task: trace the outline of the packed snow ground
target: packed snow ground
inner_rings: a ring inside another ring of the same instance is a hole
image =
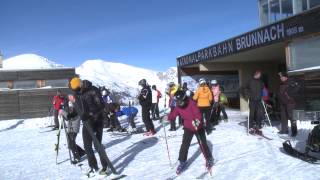
[[[213,133],[207,137],[209,147],[212,149],[216,164],[213,169],[213,175],[214,179],[239,179],[243,180],[254,179],[267,179],[288,180],[309,179],[307,180],[319,179],[319,165],[313,165],[291,157],[283,153],[281,149],[283,140],[276,133],[278,128],[273,128],[265,127],[263,130],[265,135],[273,139],[271,141],[246,134],[246,128],[242,125],[246,124],[246,116],[241,115],[239,111],[233,110],[228,110],[229,122],[221,122]],[[50,118],[40,118],[36,119],[0,121],[0,179],[64,179],[68,180],[73,179],[84,179],[79,167],[70,164],[66,144],[65,133],[61,135],[61,147],[58,159],[60,164],[56,166],[54,146],[56,142],[56,132],[42,132],[49,129],[44,127],[50,124]],[[163,130],[160,123],[156,120],[155,125],[158,132],[154,137],[145,137],[141,134],[131,135],[132,136],[113,135],[105,132],[103,136],[103,144],[109,157],[119,172],[127,175],[126,179],[153,180],[157,179],[161,180],[171,177],[175,174],[175,169],[170,169],[165,142],[163,138]],[[189,152],[189,167],[178,179],[195,179],[206,172],[204,165],[205,161],[194,137]],[[168,135],[170,136],[168,140],[171,158],[175,166],[177,166],[177,160],[183,132],[181,127],[175,132],[169,132]],[[294,140],[293,144],[300,148],[304,146],[306,136],[309,131],[310,123],[298,123],[300,134]],[[78,144],[83,147],[81,133],[79,133],[77,140]],[[142,125],[140,116],[138,116],[136,121],[139,127]],[[83,169],[88,168],[86,159],[83,163]],[[210,175],[205,175],[203,179],[210,179]]]

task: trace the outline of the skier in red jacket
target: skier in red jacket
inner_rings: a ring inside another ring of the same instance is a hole
[[[53,129],[57,129],[59,128],[59,124],[58,115],[60,109],[62,109],[62,105],[64,104],[64,98],[61,92],[61,90],[57,90],[57,94],[53,97],[52,103],[54,108],[54,121],[55,125]]]
[[[184,119],[183,124],[184,128],[184,132],[181,146],[179,154],[179,158],[180,164],[177,169],[177,174],[180,174],[185,168],[187,164],[187,160],[188,150],[194,134],[196,136],[201,150],[206,160],[206,165],[209,171],[213,165],[213,158],[209,148],[207,144],[205,131],[203,127],[203,120],[199,109],[194,101],[187,97],[186,93],[182,90],[178,90],[174,95],[176,102],[176,109],[175,107],[168,116],[168,121],[174,121],[177,116],[181,116]]]

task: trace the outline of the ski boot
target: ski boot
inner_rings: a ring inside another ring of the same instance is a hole
[[[89,178],[94,177],[95,176],[97,171],[98,171],[98,168],[91,168],[84,174]]]
[[[187,162],[180,161],[180,163],[178,167],[177,166],[176,174],[179,175],[185,170],[187,163]]]
[[[103,168],[99,171],[99,175],[102,175],[107,176],[108,174],[108,169],[109,168],[105,167]]]

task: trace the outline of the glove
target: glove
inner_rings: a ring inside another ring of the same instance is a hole
[[[192,124],[197,131],[198,129],[198,128],[200,125],[200,120],[196,119],[192,121]]]

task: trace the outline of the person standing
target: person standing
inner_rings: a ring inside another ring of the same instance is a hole
[[[296,136],[297,134],[297,125],[296,120],[293,119],[293,110],[295,107],[295,101],[293,97],[291,95],[290,97],[289,88],[293,88],[294,87],[289,87],[289,83],[288,76],[286,72],[280,72],[279,74],[281,82],[280,85],[279,91],[279,95],[278,95],[280,103],[281,119],[281,132],[280,130],[279,134],[288,134],[288,120],[292,121],[291,122],[291,134],[292,136]]]
[[[93,134],[90,133],[86,126],[83,127],[82,132],[83,142],[84,146],[87,156],[90,169],[88,174],[94,173],[99,170],[97,162],[92,146],[94,144],[96,150],[97,150],[100,157],[102,168],[99,173],[102,174],[106,174],[107,172],[108,164],[107,160],[103,157],[103,153],[104,149],[100,150],[93,142],[92,136],[96,137],[101,146],[103,131],[103,115],[104,103],[99,89],[92,85],[91,81],[85,80],[81,81],[77,76],[70,81],[69,85],[72,90],[76,93],[75,98],[76,96],[75,105],[75,109],[80,116],[83,122],[87,122],[86,124],[93,130]]]
[[[211,80],[211,89],[213,97],[213,104],[210,113],[210,121],[212,121],[213,125],[217,125],[219,121],[220,111],[221,113],[220,102],[220,97],[221,93],[220,86],[217,81],[217,80],[213,79],[215,80]]]
[[[176,170],[177,174],[179,174],[183,171],[187,164],[187,160],[188,152],[193,136],[196,135],[201,150],[206,160],[206,167],[210,170],[213,165],[213,158],[209,148],[208,147],[204,128],[203,127],[203,122],[201,114],[195,102],[189,98],[187,96],[185,92],[179,89],[174,95],[177,102],[177,106],[173,110],[168,116],[168,120],[171,121],[175,120],[177,116],[181,116],[184,120],[184,132],[181,145],[178,159],[180,163]]]
[[[179,89],[179,85],[177,85],[173,82],[170,82],[168,85],[168,87],[166,91],[166,93],[169,97],[169,102],[170,112],[172,112],[176,106],[176,100],[174,99],[174,95]],[[171,122],[170,120],[170,127],[169,131],[176,131],[176,120],[172,120]]]
[[[85,155],[85,151],[81,147],[76,144],[76,139],[78,132],[79,134],[80,126],[80,116],[79,116],[74,108],[75,98],[73,95],[68,95],[68,101],[66,101],[66,105],[64,105],[64,109],[59,110],[59,115],[64,118],[67,122],[65,127],[66,129],[68,141],[68,147],[71,151],[73,155],[74,160],[71,162],[75,164],[81,161],[81,157]]]
[[[202,79],[199,79],[199,86],[194,95],[193,98],[197,103],[197,105],[199,108],[202,116],[205,122],[207,135],[208,133],[209,135],[212,131],[212,125],[210,121],[210,113],[212,100],[212,93],[210,89],[207,84],[206,80],[204,78],[200,78]]]
[[[158,119],[160,119],[159,112],[159,105],[158,107],[159,100],[162,96],[161,92],[158,89],[157,91],[156,85],[153,85],[152,88],[152,118],[153,120]]]
[[[58,118],[59,110],[63,108],[62,107],[64,103],[64,98],[62,94],[61,90],[57,90],[56,94],[53,98],[52,102],[54,109],[54,122],[55,124],[53,130],[55,130],[59,129],[59,122]]]
[[[147,136],[151,136],[155,134],[156,132],[152,121],[150,117],[150,111],[152,104],[152,94],[150,86],[148,85],[146,80],[145,79],[141,79],[138,83],[142,88],[138,97],[139,102],[142,108],[142,119],[145,125],[147,133],[146,131],[145,135]]]
[[[261,77],[262,73],[260,70],[256,70],[253,76],[253,77],[247,86],[246,89],[248,91],[249,99],[249,112],[250,110],[249,117],[249,132],[252,133],[262,128],[261,123],[263,115],[262,97],[263,83],[261,80]]]

